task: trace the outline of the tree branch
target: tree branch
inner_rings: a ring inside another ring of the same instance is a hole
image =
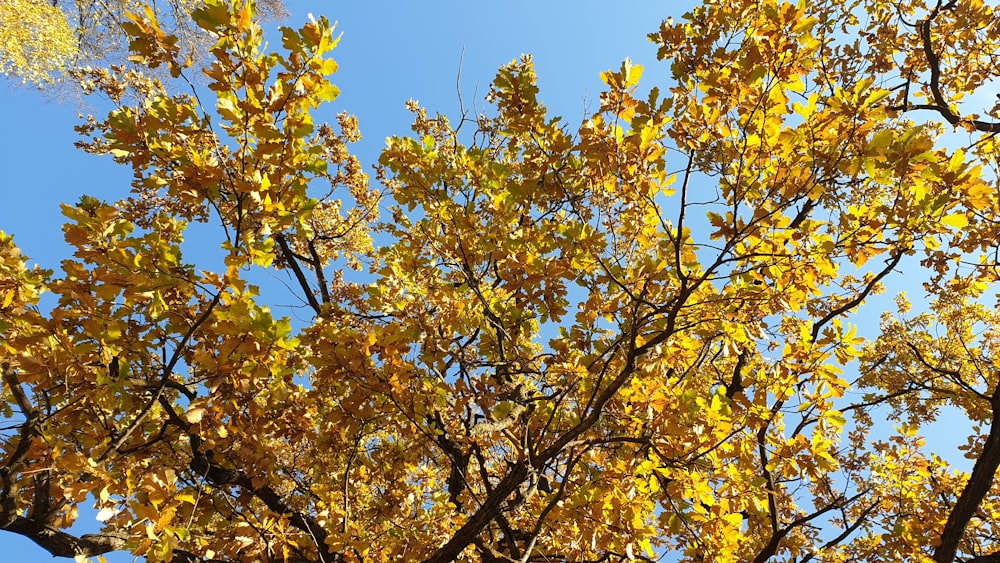
[[[918,29],[922,42],[922,47],[931,73],[929,88],[935,103],[916,106],[905,105],[902,110],[919,109],[926,109],[936,111],[947,121],[952,125],[956,126],[963,122],[969,124],[977,131],[991,133],[1000,133],[1000,122],[990,122],[979,120],[965,120],[950,107],[942,92],[940,83],[941,75],[940,59],[934,50],[931,33],[931,24],[939,11],[940,3],[928,17],[918,22]]]
[[[301,268],[284,235],[279,233],[273,236],[276,242],[277,242],[282,252],[283,257],[293,272],[298,282],[309,305],[317,315],[321,313],[321,308]]]
[[[1000,413],[1000,390],[995,389],[991,401],[993,419],[990,427],[990,431],[981,454],[977,460],[970,476],[952,510],[941,533],[940,542],[933,554],[933,560],[938,563],[952,563],[955,559],[958,547],[968,523],[991,488],[997,470],[1000,465],[1000,425],[996,422]]]

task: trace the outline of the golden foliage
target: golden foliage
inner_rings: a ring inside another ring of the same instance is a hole
[[[187,15],[203,3],[199,0],[168,0],[164,2],[149,2],[142,0],[75,0],[68,2],[41,0],[1,0],[0,5],[0,74],[39,86],[51,83],[65,77],[66,73],[79,67],[94,65],[121,64],[126,61],[129,36],[121,30],[126,14],[150,10],[167,34],[177,37],[185,56],[199,56],[214,42]],[[281,0],[261,0],[258,4],[262,16],[279,19],[286,15]]]
[[[38,83],[48,80],[52,74],[64,72],[69,64],[76,59],[78,48],[72,24],[62,10],[43,0],[1,0],[0,5],[0,73],[19,76],[24,81]]]
[[[85,151],[110,155],[135,172],[131,195],[113,205],[87,196],[64,208],[66,241],[75,249],[58,274],[28,267],[8,235],[0,235],[0,313],[5,421],[0,469],[0,528],[30,537],[54,554],[84,557],[124,548],[151,561],[597,561],[673,559],[687,561],[997,561],[1000,490],[992,481],[1000,462],[1000,317],[987,296],[998,280],[1000,197],[997,182],[998,107],[973,115],[966,100],[999,75],[993,9],[979,1],[939,3],[748,0],[705,3],[651,35],[672,68],[668,89],[639,93],[645,69],[628,61],[604,74],[600,106],[577,127],[547,114],[530,56],[501,67],[488,96],[492,113],[450,121],[411,102],[412,134],[387,140],[374,187],[348,147],[360,137],[356,118],[343,113],[335,126],[313,122],[313,109],[336,97],[333,28],[325,18],[282,32],[282,52],[266,52],[252,3],[210,0],[192,13],[200,29],[215,39],[206,71],[212,96],[170,93],[160,82],[120,67],[81,74],[85,90],[104,93],[117,107],[80,125]],[[126,22],[135,62],[185,78],[191,66],[177,39],[148,12]],[[960,413],[973,425],[963,448],[974,468],[962,474],[921,435],[947,411]],[[929,305],[915,311],[904,294],[878,326],[857,326],[901,271],[924,287]],[[190,223],[218,224],[221,265],[193,265],[182,244]],[[288,295],[257,284],[261,270],[282,277],[301,305],[294,321],[271,310]],[[106,529],[76,539],[67,531],[82,504],[94,504]],[[941,136],[950,127],[972,135],[969,146],[957,150]],[[37,303],[40,291],[54,293],[55,306],[44,312]]]

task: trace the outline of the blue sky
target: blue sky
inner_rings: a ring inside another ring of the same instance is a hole
[[[677,17],[693,4],[688,0],[665,2],[632,0],[610,3],[593,0],[539,2],[520,0],[489,4],[453,1],[407,2],[337,2],[291,2],[287,25],[300,25],[310,12],[339,22],[343,38],[333,55],[341,67],[333,81],[342,89],[341,97],[318,113],[317,120],[333,121],[336,114],[345,110],[358,116],[364,139],[353,148],[367,168],[375,162],[387,136],[408,134],[411,115],[403,108],[406,99],[415,99],[431,111],[457,117],[460,106],[455,83],[461,67],[461,86],[466,107],[481,104],[497,68],[527,52],[534,55],[542,98],[554,115],[562,115],[571,126],[580,122],[587,108],[596,108],[601,87],[599,72],[618,67],[625,56],[646,67],[644,85],[664,84],[669,67],[655,61],[655,47],[645,39],[668,16]],[[60,202],[75,202],[83,193],[113,201],[127,194],[132,172],[106,158],[93,157],[74,148],[74,125],[80,122],[77,113],[103,114],[99,103],[85,109],[74,103],[57,103],[26,88],[0,81],[0,121],[5,129],[0,141],[0,229],[13,234],[22,251],[47,268],[58,269],[59,261],[71,253],[62,240]],[[48,553],[17,535],[0,532],[0,560],[29,563],[53,561]],[[97,531],[93,513],[82,513],[78,528],[83,531]],[[133,561],[126,553],[106,557],[112,563]],[[280,37],[272,32],[269,36],[272,47],[280,47]]]
[[[612,11],[606,3],[594,1],[534,3],[518,0],[485,10],[464,2],[292,2],[287,25],[300,25],[310,12],[339,22],[343,38],[334,55],[341,67],[334,79],[343,92],[339,99],[320,110],[318,119],[331,121],[338,112],[345,110],[358,116],[364,140],[354,149],[365,164],[374,163],[386,137],[409,132],[410,115],[404,109],[404,101],[413,97],[432,112],[458,115],[456,81],[461,63],[463,96],[467,105],[480,104],[498,67],[525,53],[533,53],[540,78],[542,97],[555,114],[564,116],[570,123],[579,123],[586,107],[595,108],[600,87],[599,72],[618,67],[625,56],[647,66],[647,83],[661,82],[668,72],[667,65],[655,62],[655,47],[645,39],[665,17],[679,15],[690,2],[628,1],[617,3]],[[5,199],[0,208],[0,228],[13,234],[24,252],[44,263],[64,254],[58,201],[74,201],[83,193],[114,200],[127,192],[130,172],[107,159],[89,156],[73,148],[78,112],[101,114],[101,106],[81,109],[76,103],[56,103],[28,89],[0,82],[0,111],[7,134],[0,137],[0,191]],[[280,47],[280,37],[272,33],[270,43],[275,48]]]

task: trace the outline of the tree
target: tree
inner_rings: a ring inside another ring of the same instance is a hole
[[[113,205],[86,196],[66,210],[65,236],[77,251],[58,273],[29,267],[7,234],[0,238],[0,313],[6,429],[0,470],[0,529],[28,536],[55,555],[87,557],[122,548],[153,561],[608,561],[670,557],[686,561],[999,561],[996,471],[1000,461],[997,312],[986,296],[998,279],[997,105],[976,116],[967,103],[996,77],[1000,19],[982,2],[786,2],[763,0],[706,3],[651,35],[671,67],[670,93],[637,93],[642,68],[629,62],[605,74],[599,108],[576,129],[545,112],[529,57],[501,68],[489,95],[493,113],[449,120],[413,104],[413,135],[389,140],[374,189],[347,147],[358,138],[357,120],[343,113],[336,127],[314,124],[309,111],[335,97],[332,27],[325,18],[282,33],[283,53],[265,53],[251,4],[209,0],[192,18],[216,40],[207,74],[216,105],[210,113],[198,94],[170,94],[158,81],[124,70],[92,70],[86,84],[120,104],[107,118],[84,123],[85,149],[133,166],[132,195]],[[902,270],[923,278],[929,306],[914,311],[904,294],[873,336],[861,335],[851,319]],[[965,452],[976,464],[967,475],[924,446],[920,433],[947,408],[963,412],[974,425]],[[137,62],[189,73],[174,41],[147,16],[127,26]],[[224,268],[217,272],[186,262],[180,247],[189,222],[219,223]],[[260,269],[286,273],[309,319],[274,318],[253,279]],[[96,503],[105,531],[76,538],[65,530],[85,503]],[[968,133],[970,144],[960,150],[945,142],[948,129]],[[49,312],[37,305],[42,290],[59,301]]]
[[[191,23],[188,13],[202,3],[195,0],[171,0],[159,3],[136,0],[75,0],[68,2],[41,0],[0,0],[0,74],[39,86],[52,83],[78,67],[94,64],[125,63],[129,36],[123,31],[122,15],[129,12],[142,13],[145,9],[162,26],[166,34],[177,37],[185,55],[194,56],[208,48],[212,40]],[[262,0],[259,4],[263,14],[281,17],[285,12],[280,0]]]

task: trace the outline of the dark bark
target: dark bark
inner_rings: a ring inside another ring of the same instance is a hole
[[[1000,391],[995,390],[991,402],[993,420],[987,440],[968,480],[949,516],[940,537],[940,542],[933,554],[933,560],[939,563],[950,563],[954,561],[962,538],[969,521],[975,514],[980,504],[992,487],[997,469],[1000,465],[1000,424],[997,424],[997,419],[1000,414]]]
[[[1000,133],[1000,122],[993,122],[976,119],[972,120],[964,119],[952,109],[942,91],[940,82],[942,74],[939,56],[933,47],[932,34],[932,25],[934,20],[943,8],[939,3],[929,16],[918,23],[916,27],[920,37],[922,49],[930,71],[930,80],[928,84],[933,104],[909,104],[908,100],[904,100],[904,105],[891,108],[895,110],[907,111],[914,110],[929,110],[937,112],[951,125],[956,126],[962,123],[967,124],[977,131],[987,133]]]

